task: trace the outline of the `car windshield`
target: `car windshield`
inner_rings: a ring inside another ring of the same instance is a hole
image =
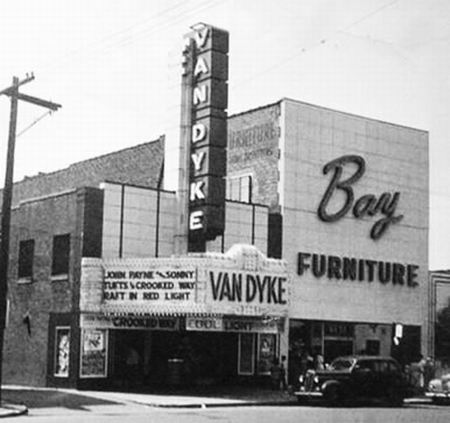
[[[347,359],[337,359],[333,361],[330,366],[330,369],[335,370],[345,370],[350,369],[350,368],[353,364],[353,360]]]

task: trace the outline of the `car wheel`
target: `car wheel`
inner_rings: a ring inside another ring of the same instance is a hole
[[[307,403],[308,402],[308,398],[307,398],[303,396],[297,396],[297,400],[299,405],[303,405]]]
[[[392,388],[390,388],[387,393],[387,397],[389,404],[390,405],[394,407],[399,407],[403,405],[403,397],[396,389]]]
[[[435,405],[442,405],[443,403],[442,399],[437,397],[433,397],[432,399],[432,403]]]
[[[339,404],[341,397],[338,386],[333,385],[328,387],[327,387],[325,391],[324,392],[324,398],[328,405],[335,406]]]

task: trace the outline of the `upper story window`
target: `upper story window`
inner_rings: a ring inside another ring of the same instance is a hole
[[[60,235],[54,236],[53,241],[52,271],[52,276],[57,276],[68,275],[69,271],[70,245],[70,234]]]
[[[20,241],[19,246],[18,279],[31,279],[33,275],[33,269],[34,247],[35,243],[33,239],[29,239],[31,240],[26,240]]]
[[[250,203],[252,200],[252,175],[243,175],[245,176],[232,177],[228,178],[227,183],[227,199],[235,201]]]

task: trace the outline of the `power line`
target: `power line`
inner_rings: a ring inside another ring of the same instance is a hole
[[[165,21],[157,22],[149,28],[144,28],[133,33],[135,28],[158,18],[186,4],[187,2],[182,2],[146,19],[107,36],[98,41],[91,44],[87,47],[81,48],[71,54],[69,54],[59,60],[43,65],[42,69],[54,68],[59,65],[64,65],[64,61],[75,59],[77,55],[82,56],[84,53],[88,55],[87,60],[98,59],[98,57],[116,48],[126,46],[149,35],[158,33],[188,18],[215,6],[224,4],[225,0],[207,0],[193,6],[193,8],[182,11],[169,18]],[[123,33],[126,37],[118,38]]]
[[[363,22],[387,8],[400,1],[401,0],[394,0],[378,8],[359,18],[348,25],[341,29],[334,30],[329,37],[324,37],[307,47],[298,47],[302,49],[294,54],[288,56],[283,60],[279,61],[274,65],[266,68],[259,72],[255,74],[249,75],[249,77],[240,81],[233,85],[236,87],[244,84],[267,73],[279,68],[303,54],[328,42],[328,38],[339,32],[344,32],[353,27]]]
[[[47,116],[52,114],[54,112],[51,110],[49,110],[35,120],[30,124],[18,133],[17,132],[16,138],[20,137],[23,134],[36,124],[41,120]]]
[[[119,36],[133,30],[137,26],[145,24],[160,17],[173,10],[190,2],[190,0],[186,0],[188,1],[183,1],[175,5],[155,14],[151,15],[148,17],[124,28],[120,30],[109,34],[101,38],[97,41],[92,42],[86,46],[82,47],[68,53],[55,62],[55,61],[50,62],[46,65],[42,66],[44,70],[47,67],[53,67],[59,63],[63,62],[71,57],[81,54],[92,47],[101,49],[102,44],[106,43],[111,39],[117,38]]]

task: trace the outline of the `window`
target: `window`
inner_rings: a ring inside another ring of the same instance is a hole
[[[276,334],[258,333],[258,348],[257,352],[258,356],[257,358],[258,360],[257,364],[258,370],[258,375],[270,374],[270,369],[276,356]]]
[[[55,357],[55,366],[54,375],[58,377],[69,377],[69,367],[70,345],[70,328],[66,327],[57,327],[56,329],[55,344],[56,348]]]
[[[28,240],[20,241],[19,246],[19,252],[18,275],[18,279],[27,278],[31,279],[33,275],[33,268],[34,246],[34,240]]]
[[[236,177],[232,177],[227,180],[227,199],[249,203],[252,201],[252,179],[251,175],[246,175],[244,176]]]
[[[52,270],[51,275],[67,275],[69,272],[70,243],[70,242],[70,234],[65,234],[53,237],[53,247]]]
[[[378,340],[366,340],[366,354],[369,355],[379,355],[380,353],[380,341]]]
[[[343,370],[350,369],[354,363],[354,360],[340,359],[336,359],[331,363],[330,368],[332,370]]]

